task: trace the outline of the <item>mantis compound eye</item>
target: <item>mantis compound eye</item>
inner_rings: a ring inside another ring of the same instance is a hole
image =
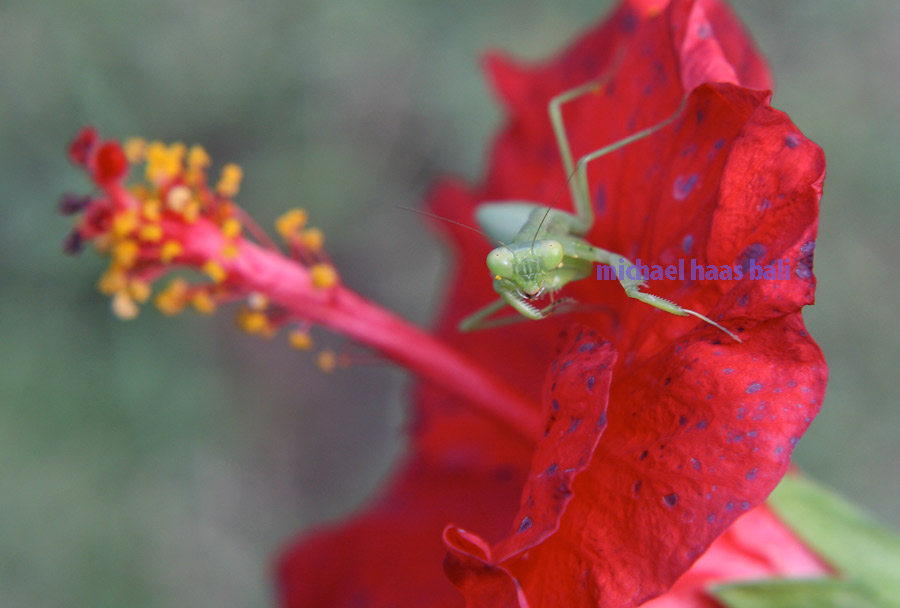
[[[547,239],[536,241],[533,247],[533,252],[537,257],[543,270],[548,271],[555,269],[562,261],[564,256],[564,248],[558,241]]]
[[[515,257],[512,251],[504,247],[498,247],[489,253],[487,259],[487,265],[492,275],[504,278],[511,278],[514,273]]]

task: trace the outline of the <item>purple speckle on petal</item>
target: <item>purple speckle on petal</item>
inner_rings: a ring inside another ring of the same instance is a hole
[[[531,517],[525,516],[520,525],[517,532],[522,532],[530,528],[533,523]]]
[[[689,253],[693,244],[694,239],[693,235],[689,234],[684,237],[682,244],[682,248],[685,254]]]
[[[785,137],[785,143],[787,147],[792,149],[797,147],[799,144],[799,139],[796,134],[790,134]]]
[[[762,389],[762,385],[758,382],[754,382],[747,387],[746,392],[746,393],[750,394],[755,393],[761,390]]]
[[[698,174],[691,174],[687,176],[678,176],[675,181],[673,187],[673,196],[676,200],[681,201],[685,199],[690,193],[698,181]]]
[[[669,508],[673,508],[677,505],[678,501],[678,495],[675,493],[664,495],[663,500],[664,504]]]
[[[808,254],[813,252],[815,248],[815,241],[807,241],[801,246],[800,251],[804,254]]]
[[[755,466],[754,468],[749,471],[745,476],[745,477],[748,481],[752,481],[756,477],[758,470]]]
[[[607,204],[607,193],[605,184],[602,183],[597,186],[595,193],[595,200],[594,198],[595,209],[598,215],[602,215],[605,213]]]
[[[762,265],[762,259],[766,252],[766,247],[760,243],[753,243],[745,248],[737,258],[737,262],[742,268],[742,270],[745,275],[749,273],[751,267],[751,263],[758,265]]]

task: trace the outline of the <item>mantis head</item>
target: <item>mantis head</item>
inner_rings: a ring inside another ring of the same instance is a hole
[[[494,278],[507,284],[514,289],[525,299],[537,298],[544,289],[546,276],[561,265],[565,254],[563,246],[560,242],[550,239],[542,239],[529,243],[516,243],[499,247],[491,251],[487,258],[487,265]]]

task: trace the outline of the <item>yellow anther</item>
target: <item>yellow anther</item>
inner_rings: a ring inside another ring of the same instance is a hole
[[[143,202],[141,208],[142,214],[145,219],[152,222],[159,221],[161,214],[161,202],[155,198],[146,198]]]
[[[149,298],[151,294],[151,287],[149,283],[143,280],[135,279],[128,283],[127,292],[136,302],[141,303],[146,302]]]
[[[336,270],[329,264],[319,263],[311,266],[310,273],[313,285],[318,288],[323,289],[332,287],[338,283],[338,276]]]
[[[237,245],[233,243],[226,243],[222,248],[220,253],[223,258],[228,259],[232,259],[236,258],[239,254],[239,249]]]
[[[307,211],[297,208],[289,211],[285,213],[276,220],[276,230],[283,239],[288,240],[300,230],[304,227],[307,221]]]
[[[166,205],[172,210],[178,213],[182,213],[190,203],[192,198],[191,190],[187,186],[179,185],[170,189],[166,198]]]
[[[217,262],[213,260],[209,260],[203,265],[202,270],[216,283],[221,283],[227,278],[227,274],[224,268]]]
[[[220,179],[216,187],[217,192],[221,195],[227,197],[233,197],[238,193],[243,174],[242,169],[237,164],[229,163],[223,167]]]
[[[242,226],[239,220],[230,216],[229,218],[225,219],[221,227],[222,234],[227,238],[232,239],[240,235],[242,231]]]
[[[203,169],[211,164],[211,160],[207,152],[202,146],[195,144],[190,149],[187,161],[188,167],[193,170]]]
[[[139,239],[146,242],[157,242],[162,239],[163,233],[161,226],[155,223],[153,224],[144,224],[139,230]]]
[[[298,350],[310,350],[313,346],[313,341],[308,332],[298,329],[289,332],[288,339],[290,346]]]
[[[119,268],[111,267],[102,275],[98,283],[98,288],[100,292],[106,295],[111,295],[124,290],[127,286],[127,275]]]
[[[182,211],[182,218],[188,223],[192,223],[196,221],[200,214],[200,203],[196,200],[192,198],[187,204]]]
[[[176,315],[182,311],[184,307],[188,288],[187,282],[181,278],[176,278],[167,287],[156,296],[154,303],[159,310],[164,314],[170,316]]]
[[[169,240],[162,244],[160,251],[160,259],[164,264],[168,264],[183,253],[183,246],[177,241]]]
[[[318,353],[317,360],[317,365],[323,372],[330,373],[336,369],[337,365],[337,357],[333,350],[325,349]]]
[[[130,164],[136,164],[144,160],[146,146],[146,142],[143,138],[137,137],[132,137],[125,141],[123,146],[126,157]]]
[[[194,294],[191,300],[191,304],[196,311],[202,314],[211,314],[215,312],[216,308],[216,301],[207,290],[200,290]]]
[[[248,306],[253,310],[263,310],[267,308],[269,302],[267,296],[259,292],[253,292],[248,295],[247,302]]]
[[[138,226],[138,219],[135,213],[129,211],[116,214],[112,223],[112,232],[115,237],[120,238],[127,236]]]
[[[324,244],[324,235],[320,229],[316,228],[309,228],[301,232],[299,237],[301,242],[305,248],[313,252],[321,251]]]
[[[173,178],[179,175],[182,169],[182,161],[185,152],[185,148],[183,144],[173,144],[167,147],[159,141],[155,141],[148,144],[146,148],[146,176],[149,181],[163,180]]]
[[[169,145],[169,154],[174,158],[180,163],[184,158],[187,152],[187,148],[185,144],[181,142],[175,142]]]
[[[237,320],[239,328],[247,333],[255,335],[268,334],[271,330],[268,317],[264,312],[254,311],[247,309],[243,309],[238,313]]]
[[[114,294],[111,303],[111,309],[116,316],[124,320],[131,320],[138,316],[139,312],[139,307],[131,297],[125,291],[121,291]]]
[[[124,240],[115,243],[112,250],[112,256],[114,261],[119,267],[126,268],[131,268],[137,260],[139,252],[139,246],[134,240]]]

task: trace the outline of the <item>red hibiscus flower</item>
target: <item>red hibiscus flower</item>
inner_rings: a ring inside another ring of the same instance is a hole
[[[799,309],[813,301],[812,258],[825,161],[820,149],[799,132],[786,115],[770,107],[766,68],[730,11],[717,0],[625,1],[607,21],[548,64],[527,69],[496,57],[487,62],[491,79],[510,115],[497,141],[484,184],[473,189],[451,181],[438,187],[429,206],[436,214],[473,226],[476,206],[487,201],[526,200],[550,203],[566,181],[546,112],[551,97],[614,70],[610,84],[565,106],[564,118],[576,158],[662,120],[688,99],[675,123],[590,165],[589,182],[597,217],[588,241],[644,263],[666,265],[682,259],[717,268],[791,261],[790,280],[714,277],[652,282],[650,291],[710,317],[741,336],[742,344],[696,319],[674,317],[625,297],[617,282],[582,280],[564,291],[590,309],[464,336],[455,329],[461,319],[494,298],[484,262],[490,243],[455,224],[447,227],[459,261],[438,334],[539,402],[545,430],[535,443],[479,415],[445,390],[429,385],[418,389],[408,458],[380,498],[353,520],[303,538],[283,555],[277,569],[284,606],[461,606],[497,606],[636,606],[665,592],[736,519],[763,501],[784,473],[793,447],[821,406],[827,373],[822,354],[805,330]]]

